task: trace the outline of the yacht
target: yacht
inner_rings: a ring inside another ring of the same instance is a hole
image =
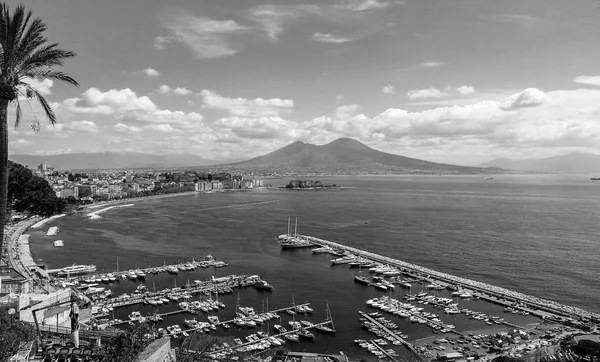
[[[355,275],[354,278],[355,281],[360,283],[368,285],[370,282],[368,278],[364,276],[359,275]]]
[[[169,266],[168,268],[167,266],[167,271],[174,274],[178,273],[179,269],[175,266]]]
[[[137,276],[135,272],[134,271],[130,271],[126,274],[129,279],[133,280],[137,279]]]
[[[315,338],[314,334],[313,334],[307,330],[303,328],[300,328],[297,332],[299,336],[308,339],[313,339]]]
[[[96,271],[96,266],[94,265],[74,265],[64,268],[58,272],[58,276],[70,276],[79,274],[83,274],[92,273]]]

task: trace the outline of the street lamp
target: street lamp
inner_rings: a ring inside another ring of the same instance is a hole
[[[14,308],[10,308],[8,311],[8,313],[10,316],[10,329],[12,329],[13,321],[14,315],[16,311]]]

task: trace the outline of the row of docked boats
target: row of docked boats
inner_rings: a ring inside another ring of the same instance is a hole
[[[415,306],[409,303],[405,303],[387,296],[385,296],[378,298],[374,298],[367,301],[368,306],[379,309],[386,312],[400,316],[402,318],[406,318],[410,320],[410,322],[428,325],[435,330],[440,330],[443,334],[451,331],[456,327],[453,325],[446,324],[440,320],[436,314],[424,311],[424,308]]]
[[[382,341],[381,339],[372,341],[369,341],[361,339],[356,339],[358,340],[353,341],[361,347],[361,348],[365,349],[374,355],[379,359],[384,359],[388,357],[396,357],[400,355],[391,348],[386,350],[378,346]]]

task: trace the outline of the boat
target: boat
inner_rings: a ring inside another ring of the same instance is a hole
[[[175,266],[168,266],[166,269],[169,273],[176,274],[178,273],[179,269]]]
[[[335,329],[332,318],[328,303],[326,301],[326,314],[327,318],[326,321],[330,323],[318,324],[315,326],[316,330],[317,330],[323,333],[329,334],[333,334],[336,332]]]
[[[257,288],[260,289],[272,291],[275,288],[269,284],[265,281],[259,278],[252,284],[252,285]]]
[[[46,234],[48,236],[54,236],[58,234],[59,230],[59,228],[55,226],[49,228]]]
[[[299,340],[299,335],[294,333],[284,334],[284,338],[294,342],[298,342]]]
[[[137,279],[137,276],[135,272],[134,271],[130,271],[126,274],[129,279],[133,280]]]
[[[63,240],[58,240],[54,241],[53,245],[56,247],[63,247],[64,245],[64,244]]]
[[[356,257],[352,255],[348,255],[336,259],[332,259],[331,262],[333,264],[348,264],[356,260]]]
[[[77,265],[73,265],[62,269],[58,272],[58,276],[66,276],[68,277],[74,275],[92,273],[96,271],[96,265]]]
[[[315,338],[314,334],[313,334],[304,328],[300,328],[297,332],[300,337],[308,339],[313,339]]]
[[[144,318],[139,311],[133,311],[133,312],[128,315],[130,316],[128,316],[131,321],[142,321]]]

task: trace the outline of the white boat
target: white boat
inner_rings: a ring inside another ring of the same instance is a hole
[[[96,266],[94,265],[75,265],[61,269],[58,273],[58,276],[70,276],[79,274],[83,274],[92,273],[96,271]]]
[[[175,274],[178,273],[179,269],[175,266],[168,266],[167,269],[168,272],[171,273]]]
[[[59,228],[55,226],[49,228],[46,234],[48,236],[54,236],[58,234],[59,230]]]
[[[58,240],[54,241],[53,245],[56,247],[63,247],[64,245],[64,244],[63,240]]]

